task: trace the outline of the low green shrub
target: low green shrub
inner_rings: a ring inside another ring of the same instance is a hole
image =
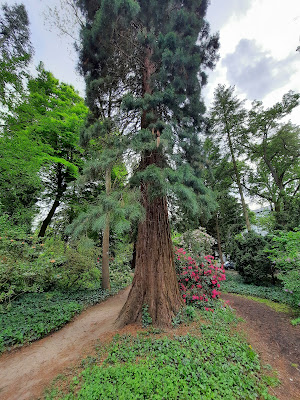
[[[222,290],[226,292],[234,293],[259,297],[267,299],[279,303],[287,304],[288,305],[293,306],[293,300],[290,293],[285,292],[281,286],[276,286],[272,285],[266,286],[257,286],[252,284],[248,284],[244,283],[243,278],[235,272],[231,272],[227,271],[226,276],[226,281],[222,285]]]
[[[291,323],[293,326],[300,325],[300,317],[294,319],[293,320],[292,318]]]
[[[250,232],[237,235],[232,242],[230,248],[231,259],[235,262],[236,269],[243,278],[246,283],[253,283],[257,285],[263,285],[268,281],[272,280],[272,283],[275,283],[275,267],[271,260],[268,257],[264,250],[269,244],[268,238],[262,236],[252,231]]]
[[[46,396],[46,400],[61,399],[67,400],[84,399],[94,400],[103,399],[135,400],[143,399],[194,400],[203,399],[212,399],[219,400],[227,399],[238,400],[245,399],[249,400],[258,398],[266,400],[276,399],[268,393],[267,385],[260,376],[261,372],[258,356],[246,342],[236,333],[231,333],[231,327],[236,321],[234,314],[227,308],[219,308],[213,313],[201,313],[201,319],[206,319],[208,323],[195,327],[195,335],[189,334],[183,336],[161,337],[140,335],[133,337],[129,335],[117,336],[110,345],[100,365],[90,365],[71,379],[68,393],[59,392],[59,388],[54,388]]]
[[[196,318],[196,311],[195,307],[187,305],[188,306],[183,307],[172,320],[172,324],[175,328],[176,327],[181,324],[184,323],[186,324],[192,321]]]
[[[59,329],[66,323],[72,319],[74,315],[81,312],[85,307],[99,303],[126,286],[119,286],[113,285],[114,287],[110,292],[101,289],[87,290],[83,290],[68,292],[55,291],[42,293],[27,293],[20,296],[7,305],[2,305],[0,309],[0,353],[6,349],[42,338],[51,332]]]
[[[271,236],[272,240],[270,248],[264,249],[271,261],[275,263],[278,271],[278,277],[282,282],[284,286],[284,290],[290,294],[293,301],[294,307],[300,307],[300,231],[299,228],[292,231],[277,231]]]
[[[86,238],[67,244],[61,240],[56,238],[48,238],[45,242],[33,236],[17,237],[0,236],[0,302],[6,302],[23,293],[35,293],[58,289],[59,290],[68,290],[91,289],[99,288],[101,284],[101,272],[99,266],[96,262],[97,256],[97,251],[92,240]]]

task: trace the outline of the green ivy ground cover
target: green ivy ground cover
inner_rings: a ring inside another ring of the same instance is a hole
[[[2,306],[0,313],[0,353],[13,346],[31,342],[41,338],[53,331],[57,330],[73,318],[75,314],[80,312],[86,307],[90,305],[96,304],[104,300],[110,295],[114,294],[122,288],[119,287],[110,292],[99,289],[63,293],[58,291],[41,293],[33,293],[25,294],[14,300],[7,306]]]
[[[292,298],[289,293],[285,292],[282,287],[276,286],[256,286],[252,284],[247,284],[243,283],[242,277],[235,273],[227,272],[226,275],[226,281],[222,283],[222,291],[227,292],[259,297],[267,299],[276,302],[286,304],[292,306],[293,302]]]
[[[263,372],[257,355],[247,343],[236,333],[232,333],[232,327],[237,321],[232,311],[228,308],[220,307],[213,313],[201,312],[203,318],[207,320],[204,324],[199,321],[190,333],[184,336],[162,337],[151,335],[140,334],[136,337],[128,335],[116,336],[108,349],[103,350],[100,356],[88,359],[82,365],[89,365],[72,377],[69,384],[66,384],[66,377],[59,377],[64,384],[60,386],[58,380],[55,386],[51,388],[45,396],[45,400],[73,400],[77,399],[94,400],[98,399],[129,400],[133,399],[182,400],[206,400],[210,399],[221,400],[263,399],[270,400],[276,398],[268,394],[266,382],[272,382],[272,379],[264,379]]]

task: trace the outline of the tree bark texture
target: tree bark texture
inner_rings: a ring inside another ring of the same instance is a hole
[[[174,263],[173,253],[168,216],[167,200],[163,195],[152,198],[150,182],[141,182],[141,199],[146,215],[144,221],[139,224],[136,248],[135,273],[130,293],[126,302],[120,313],[117,321],[120,326],[141,321],[143,306],[148,304],[148,310],[154,326],[170,326],[173,318],[184,304],[179,289]],[[146,47],[145,52],[143,75],[143,95],[152,93],[151,78],[156,69],[155,65],[152,60],[152,48]],[[154,151],[143,151],[140,164],[140,171],[153,164],[163,168],[163,156],[160,148],[156,148]],[[143,110],[141,117],[141,129],[148,129],[147,114],[150,110]]]
[[[102,289],[110,290],[109,264],[109,245],[110,223],[110,214],[108,211],[106,214],[105,229],[104,227],[102,246],[102,279],[101,283],[102,285]],[[111,191],[111,168],[107,168],[106,173],[105,179],[106,193],[108,195],[110,195]]]
[[[149,199],[148,189],[147,185],[142,184],[143,205],[146,211],[146,217],[144,221],[139,224],[136,251],[136,262],[135,273],[130,293],[126,302],[119,315],[118,322],[121,326],[139,321],[141,321],[143,305],[147,303],[153,326],[166,326],[170,325],[172,321],[172,317],[176,315],[183,303],[180,292],[174,265],[173,252],[168,217],[167,202],[165,197],[160,197],[153,200]]]

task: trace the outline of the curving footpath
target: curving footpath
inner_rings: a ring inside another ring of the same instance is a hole
[[[225,300],[227,300],[238,316],[243,318],[245,322],[238,326],[246,335],[247,341],[251,344],[254,349],[260,356],[262,363],[271,365],[278,373],[278,377],[281,383],[279,386],[270,388],[270,394],[274,395],[281,400],[300,400],[300,326],[292,326],[290,322],[291,317],[285,313],[277,312],[266,305],[234,294],[222,294],[221,297]],[[261,373],[267,373],[264,369]]]
[[[0,400],[24,400],[36,398],[42,395],[44,389],[53,379],[67,367],[78,362],[83,358],[87,351],[92,349],[96,341],[104,334],[116,330],[114,323],[119,313],[127,298],[130,288],[130,286],[115,296],[110,298],[105,301],[86,310],[60,330],[26,347],[19,349],[12,353],[4,353],[0,358]]]
[[[26,347],[16,350],[11,353],[4,353],[0,358],[0,400],[25,400],[41,398],[44,390],[57,375],[81,361],[85,356],[93,351],[96,341],[104,338],[108,334],[117,330],[115,321],[127,298],[130,286],[115,296],[86,310],[59,331]],[[230,301],[230,305],[235,309],[237,314],[246,321],[237,327],[245,333],[248,341],[259,354],[264,364],[269,364],[277,370],[281,385],[270,389],[271,394],[275,395],[281,400],[300,400],[300,326],[292,327],[288,315],[274,311],[266,305],[238,296],[230,294],[223,294],[222,298]]]

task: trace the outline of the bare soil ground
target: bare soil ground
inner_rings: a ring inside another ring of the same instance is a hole
[[[270,390],[271,394],[275,395],[281,400],[300,400],[300,326],[292,326],[290,322],[291,316],[285,313],[278,312],[263,304],[232,294],[222,294],[222,298],[230,302],[231,307],[235,309],[238,316],[242,317],[245,321],[238,326],[245,334],[248,342],[259,355],[263,364],[269,364],[278,371],[278,377],[282,384]]]
[[[42,395],[43,389],[60,373],[67,367],[80,361],[94,346],[97,341],[108,332],[116,331],[115,321],[129,293],[129,287],[115,296],[105,301],[86,310],[60,330],[28,346],[17,350],[12,353],[4,353],[0,359],[0,400],[20,400],[35,399]]]
[[[25,400],[41,398],[44,388],[49,385],[58,374],[65,372],[77,364],[86,356],[93,353],[95,344],[99,341],[104,342],[111,340],[115,333],[134,333],[141,328],[137,325],[128,326],[119,331],[115,325],[115,321],[128,295],[130,287],[100,304],[88,309],[59,331],[26,347],[4,354],[0,358],[0,400]],[[264,364],[269,364],[278,371],[278,376],[282,383],[279,387],[270,389],[280,400],[300,400],[300,327],[292,327],[286,314],[276,312],[264,305],[235,295],[225,294],[221,297],[228,300],[239,316],[245,319],[245,322],[239,325],[239,329],[245,333],[248,341],[259,354]],[[185,333],[186,327],[179,327],[177,334]]]

